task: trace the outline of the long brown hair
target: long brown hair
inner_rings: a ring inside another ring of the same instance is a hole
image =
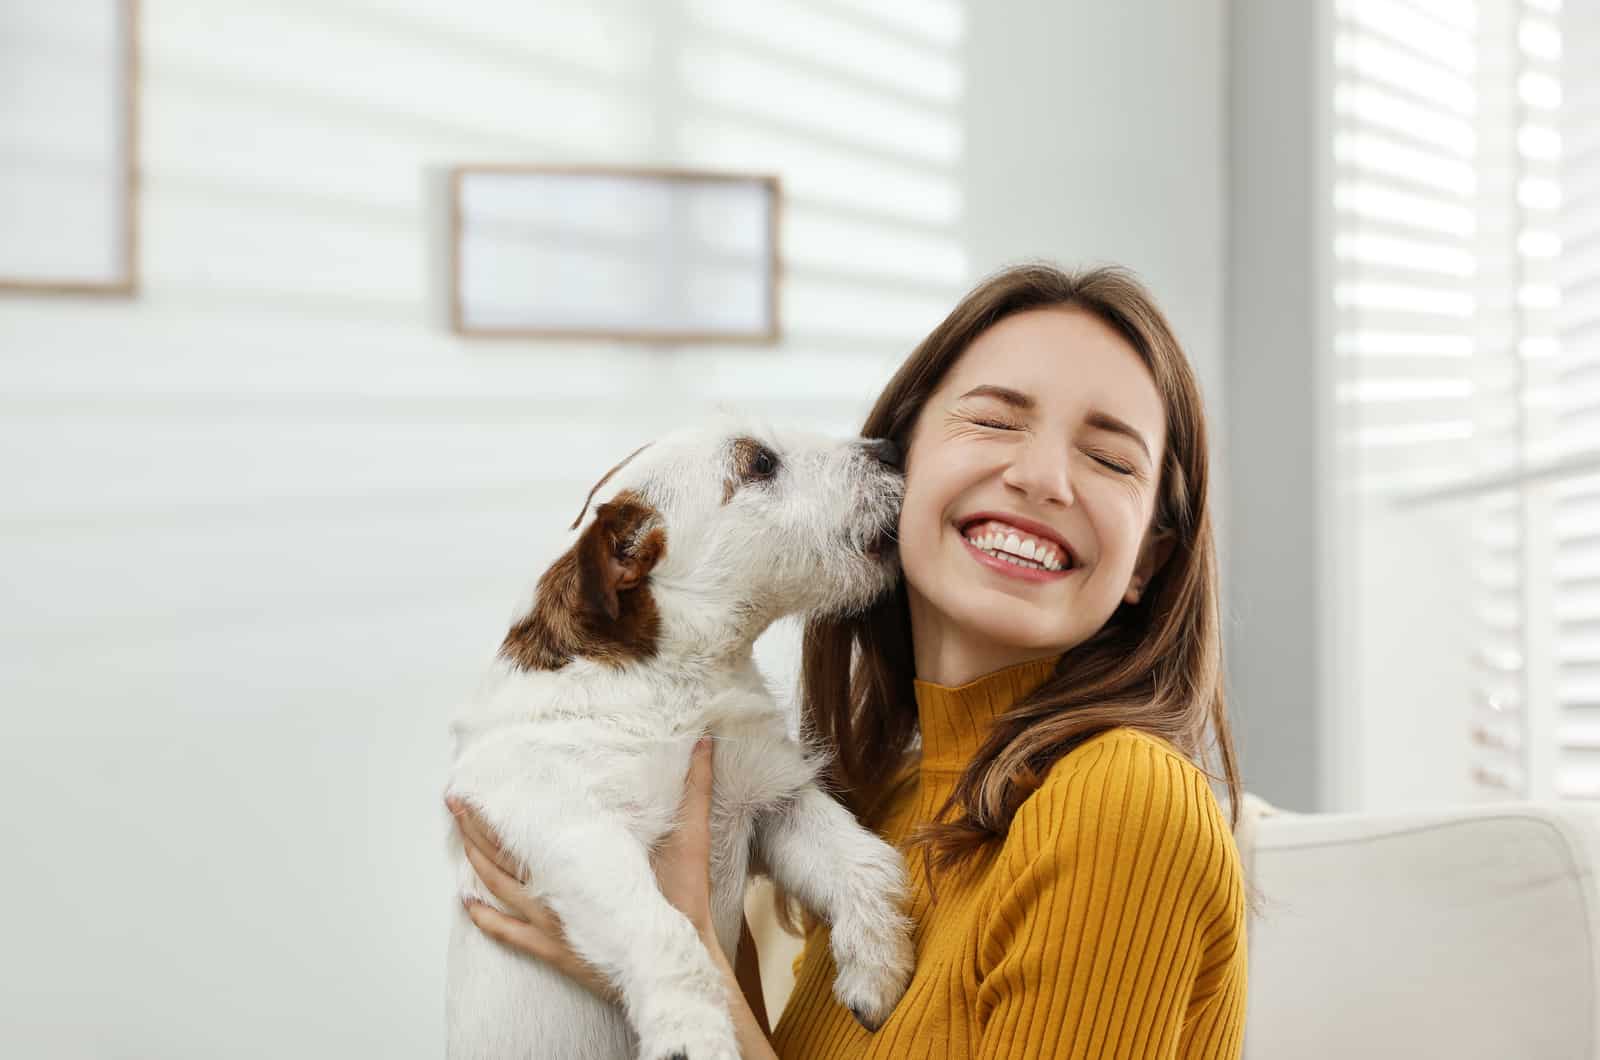
[[[1169,740],[1214,781],[1225,779],[1236,828],[1241,788],[1224,696],[1218,575],[1209,502],[1208,447],[1201,394],[1186,356],[1153,298],[1129,271],[1113,266],[1069,272],[1035,262],[1005,269],[980,282],[916,348],[878,398],[860,434],[892,440],[906,452],[919,414],[948,371],[980,333],[1010,315],[1033,309],[1071,307],[1091,312],[1123,336],[1146,365],[1163,400],[1168,430],[1151,530],[1175,535],[1171,552],[1134,605],[1124,601],[1095,635],[1065,653],[1051,678],[996,721],[985,743],[968,763],[944,809],[912,837],[933,870],[956,867],[1004,837],[1018,808],[1056,762],[1093,735],[1122,725]],[[870,825],[880,825],[898,780],[904,780],[919,727],[912,696],[914,671],[906,592],[903,585],[874,608],[853,617],[813,621],[804,630],[800,695],[803,728],[831,757],[829,783],[845,804]],[[1209,734],[1219,754],[1223,777],[1216,777],[1203,763]]]

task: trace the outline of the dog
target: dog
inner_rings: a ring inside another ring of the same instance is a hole
[[[456,750],[448,789],[489,823],[535,894],[559,917],[571,948],[615,984],[620,1011],[535,959],[513,952],[481,933],[457,903],[447,959],[448,1055],[454,1060],[614,1060],[737,1060],[739,1055],[722,979],[690,922],[659,892],[650,863],[651,848],[675,827],[693,745],[707,732],[717,739],[711,816],[713,917],[717,939],[730,956],[740,936],[746,880],[766,873],[831,928],[836,997],[871,1031],[882,1024],[906,989],[913,964],[903,859],[816,784],[820,761],[796,741],[753,661],[752,643],[778,617],[846,614],[865,608],[894,586],[899,573],[892,539],[904,486],[893,443],[778,432],[742,418],[725,416],[650,443],[606,474],[589,495],[610,488],[576,541],[539,579],[531,609],[508,632],[480,693],[451,721]],[[505,909],[482,887],[452,827],[450,847],[460,894]]]

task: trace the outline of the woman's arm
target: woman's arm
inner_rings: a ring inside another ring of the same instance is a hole
[[[741,925],[741,933],[734,964],[734,968],[738,984],[762,1031],[770,1038],[771,1029],[769,1016],[766,1010],[763,986],[761,979],[758,949],[746,918]]]
[[[730,1014],[733,1019],[742,1060],[777,1060],[777,1055],[770,1043],[764,1004],[759,989],[759,969],[755,969],[756,987],[753,993],[749,993],[722,951],[713,935],[703,935],[716,965],[722,972],[730,1000]],[[740,956],[748,949],[742,944],[738,947]],[[755,951],[753,945],[748,947],[753,962]],[[740,943],[749,934],[746,928]],[[760,1010],[759,1018],[756,1013],[758,1006]]]
[[[716,939],[710,912],[710,843],[709,818],[712,784],[712,740],[704,739],[695,747],[686,784],[681,826],[659,847],[654,859],[658,883],[664,896],[691,921],[725,980],[730,1010],[744,1060],[777,1060],[767,1036],[757,970],[753,1001],[748,1001],[740,979]],[[466,807],[453,802],[449,804],[461,831],[467,856],[486,888],[512,911],[509,915],[477,902],[467,902],[467,911],[475,924],[493,938],[532,957],[543,960],[602,998],[616,1001],[615,989],[599,972],[582,961],[568,946],[558,918],[540,901],[532,896],[507,864],[492,831]],[[762,1007],[759,1020],[752,1006]],[[756,950],[749,946],[752,961]]]

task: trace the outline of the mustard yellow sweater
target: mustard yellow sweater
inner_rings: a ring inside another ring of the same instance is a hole
[[[1204,774],[1168,742],[1122,727],[1088,740],[1062,759],[1019,810],[997,855],[962,877],[945,873],[936,879],[938,902],[931,902],[920,853],[909,859],[917,960],[910,988],[882,1029],[869,1035],[830,994],[834,973],[825,926],[813,930],[796,965],[797,984],[774,1032],[774,1047],[785,1060],[952,1058],[1234,1059],[1241,1054],[1246,1007],[1247,955],[1243,883],[1237,848]],[[914,687],[924,746],[919,776],[888,817],[883,834],[901,849],[912,826],[932,819],[994,717],[1047,679],[1055,660],[1041,660],[1003,669],[956,689],[918,681]]]

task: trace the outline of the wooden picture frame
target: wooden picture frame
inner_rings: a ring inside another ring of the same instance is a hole
[[[104,151],[104,174],[81,175],[100,163],[93,149],[88,150],[89,161],[71,157],[75,146],[69,137],[83,134],[83,123],[74,127],[71,113],[49,113],[68,139],[43,147],[41,169],[48,168],[51,145],[59,149],[58,167],[80,170],[78,194],[45,203],[49,197],[37,189],[48,186],[59,192],[75,182],[27,175],[23,166],[12,172],[10,187],[0,186],[11,198],[0,202],[0,241],[12,229],[11,251],[0,246],[0,290],[52,294],[132,296],[138,289],[139,0],[104,0],[109,42],[95,36],[100,26],[70,25],[75,6],[30,3],[7,5],[12,29],[28,20],[58,19],[64,30],[53,42],[70,52],[74,32],[87,41],[84,67],[94,67],[96,58],[115,57],[115,67],[101,71],[110,89],[121,94],[106,107],[102,98],[87,110],[105,109],[99,117],[115,142]],[[67,265],[62,241],[48,238],[71,226],[59,223],[62,217],[80,218],[106,212],[101,222],[82,225],[82,260],[94,259],[105,268]],[[58,76],[55,64],[38,64],[52,67],[47,73],[34,72],[35,80],[26,89],[71,109],[71,79],[45,82]],[[21,55],[34,45],[52,43],[49,32],[39,32],[31,39],[24,33],[12,34],[12,48]],[[13,118],[23,125],[22,143],[28,141],[27,121],[39,112],[19,105]],[[49,248],[31,264],[21,247]],[[41,234],[15,235],[21,224],[38,224]],[[95,101],[97,89],[84,86],[81,98]],[[99,193],[109,190],[113,206],[106,211]],[[103,179],[104,189],[93,187]],[[0,122],[7,118],[0,107]]]
[[[452,331],[463,336],[602,340],[659,343],[775,343],[780,335],[779,301],[781,185],[777,176],[683,169],[580,165],[458,165],[449,172],[450,312]],[[509,302],[530,287],[539,293],[521,306]],[[556,290],[539,289],[537,278],[554,276]],[[496,303],[495,285],[513,289]],[[612,281],[621,289],[607,293],[599,281]]]

